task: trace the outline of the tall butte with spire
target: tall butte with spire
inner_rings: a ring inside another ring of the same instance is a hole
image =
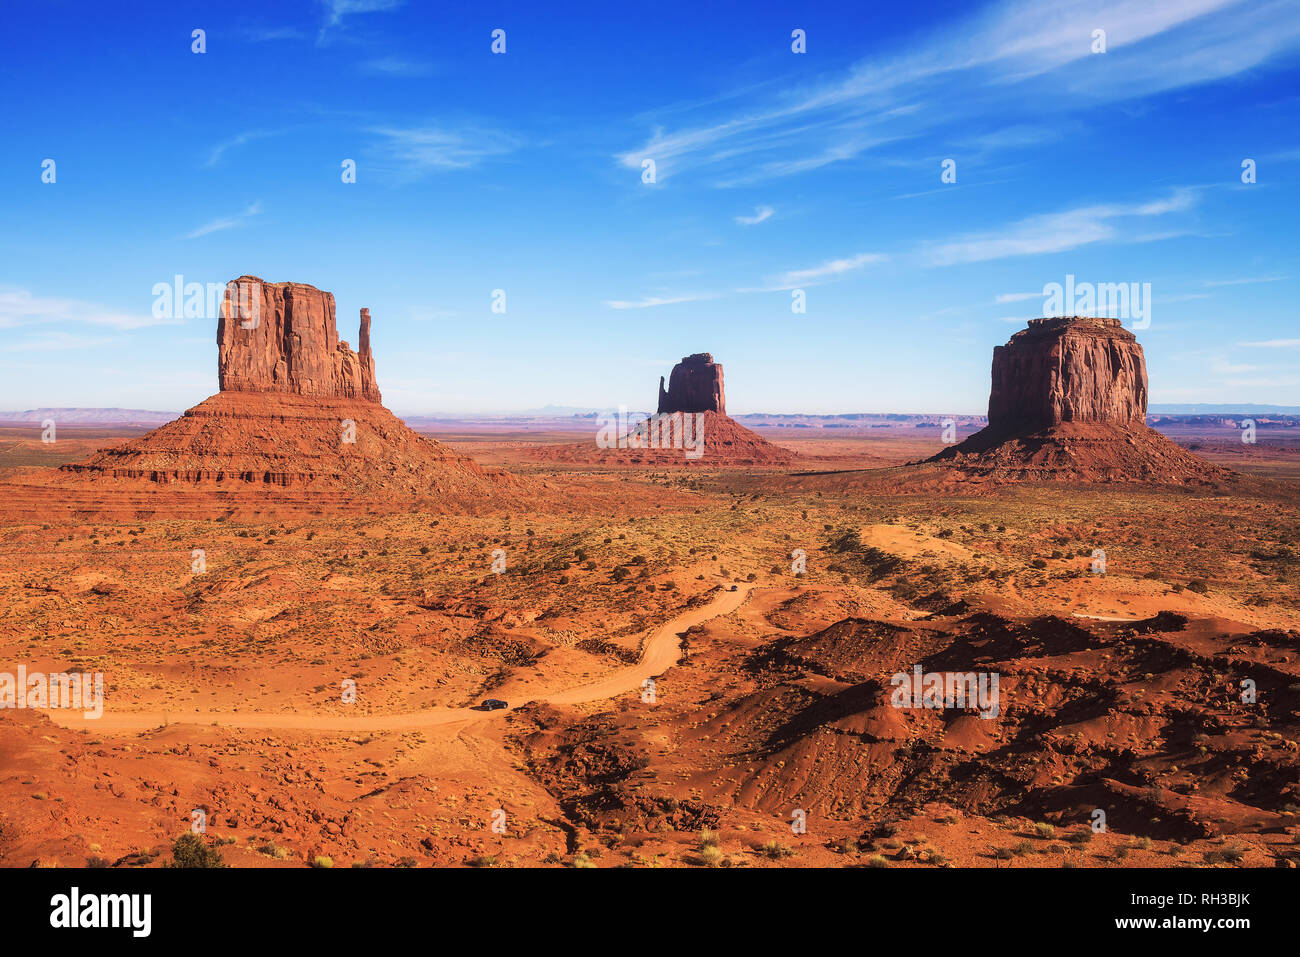
[[[987,427],[927,460],[957,467],[968,474],[1014,479],[1054,479],[1188,483],[1214,481],[1230,473],[1199,458],[1145,424],[1149,383],[1142,347],[1118,319],[1093,317],[1033,318],[1003,346],[994,347]]]
[[[371,320],[368,308],[360,312],[359,352],[353,352],[346,341],[340,341],[336,325],[334,296],[309,285],[298,283],[266,283],[254,276],[243,276],[228,286],[217,328],[219,385],[222,392],[278,393],[322,397],[365,399],[379,404],[382,400],[375,378],[375,364],[370,342]]]
[[[472,460],[410,429],[384,407],[376,379],[369,309],[360,309],[359,353],[338,337],[333,294],[299,282],[268,283],[247,274],[228,284],[217,325],[219,392],[184,413],[182,417],[128,443],[99,452],[88,461],[63,468],[90,478],[239,485],[317,486],[356,492],[385,491],[423,496],[479,499],[485,491],[511,483],[509,477],[488,473]]]

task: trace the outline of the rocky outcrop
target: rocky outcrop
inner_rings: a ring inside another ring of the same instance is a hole
[[[667,389],[660,378],[657,415],[651,417],[639,412],[603,424],[596,443],[537,446],[534,456],[546,462],[621,467],[625,466],[760,467],[784,468],[796,462],[797,454],[742,426],[726,414],[722,367],[708,352],[686,356],[672,368]]]
[[[660,380],[658,404],[658,413],[683,412],[687,413],[715,412],[725,416],[725,399],[722,365],[714,362],[711,353],[701,353],[685,357],[672,368],[666,391],[663,376]]]
[[[1028,328],[1014,334],[1006,345],[994,347],[988,428],[992,434],[1011,435],[1052,427],[1067,422],[1099,422],[1127,427],[1145,422],[1148,387],[1143,351],[1132,332],[1124,329],[1118,319],[1104,318],[1062,317],[1030,320]]]
[[[398,494],[465,507],[513,496],[522,483],[500,472],[491,472],[439,442],[414,432],[382,406],[371,351],[369,310],[361,309],[359,353],[337,338],[333,295],[302,283],[267,283],[246,275],[229,286],[218,325],[220,392],[185,412],[183,416],[123,445],[101,450],[87,462],[62,466],[63,471],[91,480],[179,483],[225,488],[253,485],[308,488],[359,494]]]
[[[305,283],[266,283],[254,276],[243,276],[228,285],[217,330],[219,381],[222,392],[267,392],[381,402],[370,344],[370,318],[368,309],[361,309],[359,352],[353,352],[346,341],[340,341],[336,325],[334,296]]]
[[[1145,424],[1148,384],[1143,352],[1134,335],[1113,318],[1061,317],[1034,319],[1003,346],[994,347],[988,426],[927,460],[954,466],[967,476],[981,476],[1003,481],[1048,480],[1166,483],[1216,483],[1229,474],[1192,454]]]

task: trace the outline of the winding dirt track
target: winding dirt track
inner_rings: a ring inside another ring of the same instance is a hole
[[[87,720],[82,713],[52,709],[45,712],[53,722],[65,727],[102,732],[127,732],[148,730],[171,724],[188,724],[243,729],[300,729],[322,731],[374,731],[415,729],[466,722],[484,721],[507,714],[510,708],[486,713],[472,708],[434,708],[423,711],[350,717],[346,716],[287,713],[272,714],[248,712],[105,712],[99,719]],[[660,626],[645,642],[640,660],[597,681],[566,689],[530,694],[529,701],[569,705],[608,699],[641,688],[645,679],[663,674],[680,660],[680,633],[715,617],[732,613],[744,603],[754,586],[742,584],[734,591],[722,591],[705,605],[686,611]]]

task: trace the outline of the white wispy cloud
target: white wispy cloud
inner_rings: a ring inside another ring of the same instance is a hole
[[[884,254],[874,253],[863,253],[850,257],[831,260],[810,268],[787,271],[779,279],[778,288],[789,288],[793,286],[805,285],[829,278],[836,277],[858,270],[869,264],[885,261],[889,257]]]
[[[770,206],[757,206],[754,214],[749,216],[739,215],[734,218],[736,223],[742,225],[755,225],[763,222],[771,218],[774,213],[774,209]]]
[[[1001,304],[1030,300],[1031,299],[1042,298],[1043,294],[1040,292],[1028,292],[1026,293],[1014,293],[1000,294],[995,297],[995,304]]]
[[[343,25],[345,18],[359,14],[391,11],[403,5],[404,0],[319,0],[325,8],[325,19],[318,34],[317,43],[323,43],[330,31]]]
[[[276,131],[266,131],[256,130],[239,134],[232,138],[216,145],[211,149],[203,166],[212,167],[219,163],[226,152],[244,145],[255,140],[278,135]]]
[[[1281,338],[1259,341],[1245,341],[1236,343],[1239,346],[1257,348],[1289,348],[1300,347],[1300,338]]]
[[[250,26],[243,31],[244,37],[250,42],[256,43],[306,39],[308,35],[296,27],[280,27]]]
[[[926,244],[920,253],[925,264],[937,266],[986,261],[1016,256],[1061,252],[1100,242],[1118,240],[1133,242],[1173,236],[1178,232],[1165,232],[1158,236],[1144,237],[1125,231],[1123,220],[1156,216],[1189,209],[1196,203],[1196,192],[1189,189],[1178,189],[1168,197],[1138,204],[1102,204],[1028,217],[996,230],[967,234],[954,240]]]
[[[514,138],[500,131],[473,128],[451,129],[435,126],[396,127],[383,126],[370,130],[380,138],[373,148],[374,160],[379,169],[389,171],[405,179],[413,179],[430,173],[471,168],[488,158],[512,152],[519,145]]]
[[[103,337],[89,337],[63,332],[52,331],[42,333],[35,337],[25,340],[5,344],[5,351],[11,353],[28,352],[65,351],[100,347],[113,341]]]
[[[211,221],[186,234],[183,238],[188,239],[198,238],[216,232],[236,228],[243,225],[249,220],[260,214],[262,210],[260,200],[251,204],[241,213],[231,216],[222,217]]]
[[[605,300],[603,305],[615,309],[638,309],[709,300],[717,297],[710,294],[690,294],[670,297],[649,297],[638,300]]]
[[[1263,283],[1267,283],[1283,281],[1289,278],[1285,276],[1272,276],[1270,277],[1261,277],[1243,278],[1223,280],[1208,280],[1202,281],[1201,285],[1207,287],[1216,287],[1240,285]]]
[[[406,59],[395,55],[390,55],[361,63],[361,69],[366,72],[398,77],[408,77],[413,78],[430,76],[433,72],[433,64],[426,61],[418,61]]]
[[[138,312],[123,312],[98,304],[77,299],[39,296],[24,288],[4,286],[0,288],[0,328],[13,328],[43,326],[65,323],[78,323],[127,330],[159,325],[178,324],[180,319],[157,319],[152,314],[152,299]],[[50,344],[57,342],[62,333],[47,332],[42,334]]]
[[[720,187],[755,182],[852,160],[880,147],[960,124],[986,127],[1013,108],[1019,123],[962,139],[969,149],[982,152],[1021,149],[1052,141],[1071,110],[1133,99],[1241,74],[1300,47],[1300,20],[1287,0],[1059,0],[1005,0],[957,19],[890,53],[864,59],[838,74],[817,81],[764,84],[733,95],[715,95],[692,107],[665,110],[676,126],[650,115],[652,133],[640,144],[616,154],[618,163],[636,169],[646,157],[655,159],[659,181],[686,169]],[[1076,69],[1091,54],[1092,31],[1104,27],[1107,37],[1105,69]]]

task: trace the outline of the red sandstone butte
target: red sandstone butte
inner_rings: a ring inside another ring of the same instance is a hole
[[[1030,320],[1029,327],[1014,334],[1006,345],[994,348],[989,409],[989,430],[1007,435],[1054,427],[1066,422],[1104,422],[1126,427],[1145,424],[1148,387],[1143,351],[1132,332],[1124,329],[1118,319],[1066,317]]]
[[[376,384],[374,360],[370,345],[370,318],[368,308],[360,311],[359,353],[353,352],[346,341],[338,339],[334,295],[303,283],[264,283],[260,278],[246,275],[228,285],[217,330],[219,381],[222,392],[272,392],[311,396],[365,399],[379,404],[382,398]]]
[[[362,308],[358,354],[337,337],[334,296],[302,282],[267,283],[248,275],[228,285],[217,331],[219,392],[187,411],[180,418],[122,445],[102,450],[85,463],[64,465],[63,470],[86,478],[225,485],[318,486],[355,492],[382,492],[478,503],[516,480],[486,471],[471,459],[410,429],[381,404],[370,341],[370,315]]]
[[[1224,471],[1202,460],[1144,424],[1149,388],[1142,347],[1118,319],[1087,317],[1034,318],[1005,345],[994,348],[987,427],[928,460],[954,465],[969,473],[1009,479],[1053,479],[1137,481],[1171,483],[1214,480],[1225,476]]]
[[[684,357],[671,371],[666,392],[662,376],[660,380],[658,406],[658,413],[682,413],[713,412],[726,415],[722,365],[714,362],[711,353],[699,353]]]
[[[795,453],[746,428],[726,415],[722,365],[715,362],[709,352],[686,356],[672,368],[667,391],[662,376],[659,384],[658,413],[661,417],[677,414],[700,416],[697,435],[703,436],[703,453],[696,458],[687,458],[684,448],[646,446],[638,439],[618,448],[603,448],[591,443],[543,446],[534,451],[537,458],[554,463],[612,466],[647,466],[660,467],[678,465],[701,467],[787,467],[796,461]],[[668,436],[679,426],[670,422],[666,428],[662,421],[655,427],[637,418],[637,424],[628,434]]]

